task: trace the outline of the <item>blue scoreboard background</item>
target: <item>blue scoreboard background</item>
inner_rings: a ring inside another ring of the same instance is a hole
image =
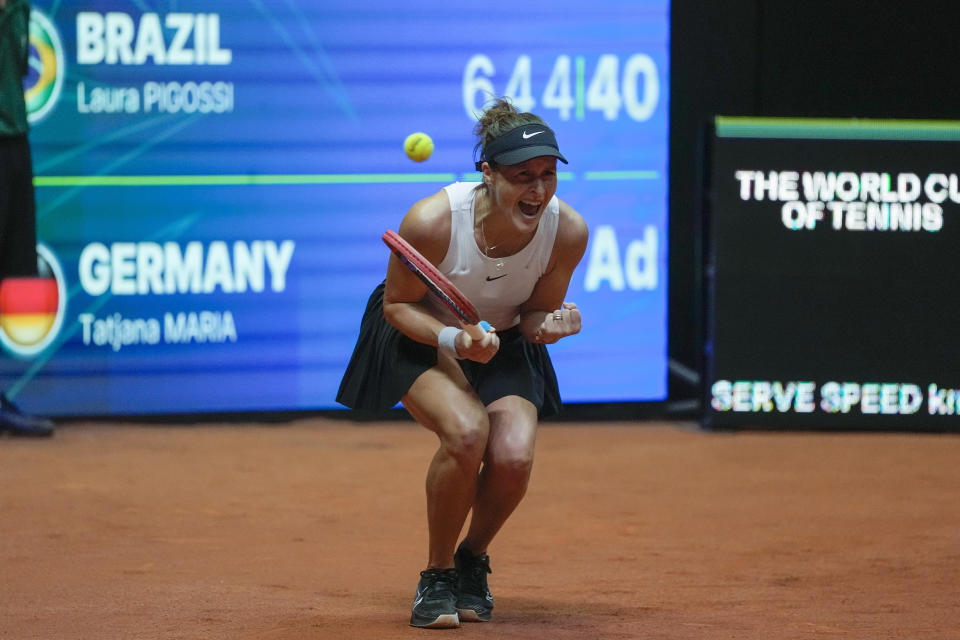
[[[534,111],[551,124],[570,163],[560,167],[558,195],[583,214],[590,226],[590,244],[567,294],[583,311],[584,331],[551,347],[565,402],[624,402],[665,400],[667,369],[667,191],[670,4],[667,0],[527,3],[505,10],[437,1],[369,2],[286,0],[51,0],[33,2],[30,74],[25,82],[32,129],[41,267],[58,282],[56,320],[29,345],[0,334],[0,386],[28,409],[59,415],[81,415],[330,409],[354,343],[366,298],[385,273],[387,252],[379,236],[398,224],[411,204],[455,181],[473,181],[474,118],[492,96],[509,95],[520,109]],[[416,130],[430,134],[437,148],[427,161],[415,164],[403,154],[403,139]]]

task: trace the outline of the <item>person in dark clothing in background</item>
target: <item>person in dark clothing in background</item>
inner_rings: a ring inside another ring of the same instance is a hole
[[[32,162],[28,140],[28,124],[23,84],[23,79],[28,70],[30,6],[28,0],[0,0],[0,283],[4,278],[37,276],[36,225]],[[52,436],[54,426],[50,420],[26,414],[20,410],[0,391],[0,431],[22,436]]]

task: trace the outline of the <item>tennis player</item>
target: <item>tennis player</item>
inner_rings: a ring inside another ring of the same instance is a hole
[[[478,136],[480,183],[454,183],[411,206],[398,232],[455,284],[493,327],[479,341],[470,338],[446,307],[427,292],[426,285],[392,256],[385,280],[369,298],[358,341],[338,394],[338,401],[356,409],[385,410],[400,401],[416,420],[439,437],[439,447],[429,467],[426,482],[429,553],[417,587],[410,624],[417,627],[457,627],[460,621],[489,621],[494,604],[486,577],[491,572],[488,546],[524,496],[531,472],[538,418],[559,412],[561,402],[556,377],[545,346],[581,330],[581,315],[575,303],[563,301],[573,272],[585,252],[589,233],[583,217],[556,197],[558,160],[566,163],[552,130],[535,114],[518,112],[506,99],[500,99],[482,115],[473,132]],[[472,516],[464,541],[456,543],[471,508]]]

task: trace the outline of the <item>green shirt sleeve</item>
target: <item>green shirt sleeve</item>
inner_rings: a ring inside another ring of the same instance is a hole
[[[23,85],[23,79],[28,70],[29,42],[29,22],[30,4],[25,0],[10,0],[6,8],[0,12],[0,137],[5,137],[25,135],[28,131],[28,125]]]

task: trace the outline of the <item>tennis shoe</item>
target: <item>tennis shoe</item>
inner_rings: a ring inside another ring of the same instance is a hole
[[[0,432],[9,431],[11,435],[25,437],[48,437],[54,434],[54,423],[48,419],[24,413],[14,403],[7,399],[4,394],[0,393]]]
[[[440,570],[436,569],[429,569],[421,572],[421,578],[418,584],[410,621],[410,626],[425,628],[452,628],[460,626],[456,605],[457,601],[457,571],[453,569]]]
[[[493,598],[488,586],[487,575],[491,573],[489,556],[485,553],[474,555],[461,544],[455,555],[455,564],[459,573],[458,596],[456,607],[461,621],[479,622],[491,620],[494,603]]]

